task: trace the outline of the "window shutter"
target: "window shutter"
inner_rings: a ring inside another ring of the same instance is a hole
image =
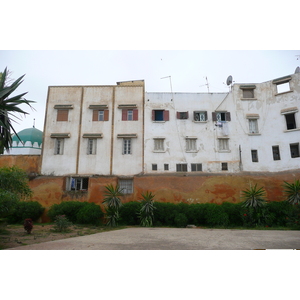
[[[123,109],[122,112],[122,121],[127,121],[127,109]]]
[[[207,111],[204,112],[205,117],[205,121],[209,120],[208,119],[207,115]]]
[[[152,121],[155,121],[155,110],[152,110]]]
[[[109,110],[104,110],[104,121],[108,121],[109,119]]]
[[[187,110],[186,115],[186,119],[190,118],[189,117],[189,112]]]
[[[177,112],[177,119],[180,119],[180,112]]]
[[[165,121],[169,121],[169,110],[164,110],[163,114],[164,120]]]
[[[57,121],[68,121],[68,114],[69,110],[67,109],[60,109],[58,110],[57,111]]]
[[[133,109],[133,120],[136,121],[138,120],[138,109]]]
[[[225,120],[227,121],[231,121],[231,119],[230,112],[226,112],[225,115]]]
[[[216,112],[212,112],[212,117],[213,121],[217,121]]]
[[[93,110],[93,116],[92,121],[98,121],[98,112],[100,111],[96,110]]]

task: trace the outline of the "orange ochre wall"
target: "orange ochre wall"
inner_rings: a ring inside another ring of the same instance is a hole
[[[237,203],[241,201],[241,191],[242,191],[256,184],[260,187],[264,187],[269,201],[282,201],[284,197],[282,185],[284,181],[291,182],[300,178],[300,170],[276,173],[256,173],[216,174],[206,174],[190,175],[185,174],[155,175],[141,175],[133,177],[134,193],[123,197],[122,202],[136,201],[141,199],[141,192],[150,191],[155,194],[155,201],[162,202],[183,203],[217,203],[228,202]],[[54,176],[37,176],[29,181],[29,185],[33,192],[33,201],[37,201],[43,205],[46,209],[41,221],[45,222],[48,221],[46,213],[51,206],[60,202],[73,200],[93,202],[103,207],[102,202],[104,198],[105,186],[109,184],[117,185],[118,177],[114,176],[95,176],[89,178],[89,187],[87,192],[69,192],[65,191],[66,183],[66,177]],[[0,158],[0,167],[16,165],[25,170],[28,174],[33,173],[39,173],[41,160],[39,156],[7,156],[2,155]]]

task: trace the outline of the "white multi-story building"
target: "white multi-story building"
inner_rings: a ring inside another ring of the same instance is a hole
[[[169,174],[173,173],[188,174],[255,172],[275,172],[300,169],[299,145],[300,139],[300,72],[291,75],[261,83],[233,84],[230,91],[226,93],[145,93],[143,81],[120,82],[112,86],[73,86],[49,87],[44,132],[42,167],[42,173],[68,177],[100,175],[111,176],[131,176],[145,174]]]

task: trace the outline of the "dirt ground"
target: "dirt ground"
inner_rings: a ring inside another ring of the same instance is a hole
[[[31,234],[28,234],[24,229],[23,225],[2,225],[0,228],[0,250],[5,249],[21,246],[34,244],[62,239],[87,235],[105,231],[110,229],[106,227],[87,226],[75,225],[71,226],[68,232],[58,232],[54,230],[54,224],[34,224]]]

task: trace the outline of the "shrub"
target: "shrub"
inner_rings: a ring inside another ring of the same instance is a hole
[[[73,201],[65,201],[58,204],[56,204],[52,205],[48,212],[49,219],[50,218],[53,222],[55,220],[56,216],[61,215],[65,215],[71,222],[76,223],[77,221],[77,214],[79,211],[87,202]]]
[[[187,213],[188,223],[191,224],[198,226],[202,226],[206,224],[205,215],[205,210],[206,204],[194,203],[196,204],[189,204],[187,211]]]
[[[205,225],[208,226],[212,227],[219,226],[227,226],[229,223],[229,218],[227,214],[224,210],[224,208],[220,205],[212,203],[203,204],[205,205],[205,212],[204,210],[205,218]]]
[[[269,225],[267,226],[272,226],[272,225],[274,221],[274,214],[270,213],[270,212],[267,206],[263,207],[254,209],[253,207],[244,208],[242,211],[243,225],[247,227],[264,226]]]
[[[60,232],[67,231],[70,226],[72,226],[72,221],[71,223],[65,215],[59,215],[55,217],[55,221],[54,230]]]
[[[19,202],[19,198],[16,194],[9,191],[3,190],[0,189],[0,218],[4,218],[9,216],[14,210],[18,202]]]
[[[174,226],[174,219],[175,215],[177,212],[177,205],[172,203],[168,203],[156,202],[155,206],[156,208],[155,213],[154,226]]]
[[[119,210],[120,224],[133,226],[135,225],[139,225],[140,220],[139,222],[138,212],[139,212],[141,208],[141,204],[140,202],[132,201],[130,202],[128,202],[122,205]]]
[[[293,213],[293,211],[295,207],[286,201],[281,201],[279,202],[275,201],[271,201],[273,202],[269,202],[267,206],[268,206],[269,212],[274,216],[274,220],[272,225],[279,226],[287,226],[288,221],[290,217]]]
[[[225,202],[221,204],[221,205],[225,213],[227,213],[229,220],[228,226],[241,226],[243,225],[243,221],[241,212],[242,208],[242,204],[240,203],[235,204],[233,203]]]
[[[25,219],[30,219],[33,221],[37,221],[41,216],[44,211],[44,209],[40,203],[36,201],[31,201],[27,202],[25,201],[21,201],[16,204],[12,214],[8,217],[8,222],[11,223],[23,223]]]
[[[76,215],[76,223],[83,224],[87,224],[98,225],[102,224],[102,219],[104,215],[104,214],[99,205],[97,205],[94,203],[85,203],[85,205],[81,208],[79,210]]]
[[[177,213],[176,215],[175,213],[174,219],[174,223],[176,227],[186,227],[188,224],[188,219],[184,213]]]
[[[142,193],[142,198],[141,203],[142,205],[139,212],[140,225],[142,226],[149,227],[153,225],[154,214],[154,210],[156,209],[154,205],[154,195],[150,192],[146,191],[145,193]]]

